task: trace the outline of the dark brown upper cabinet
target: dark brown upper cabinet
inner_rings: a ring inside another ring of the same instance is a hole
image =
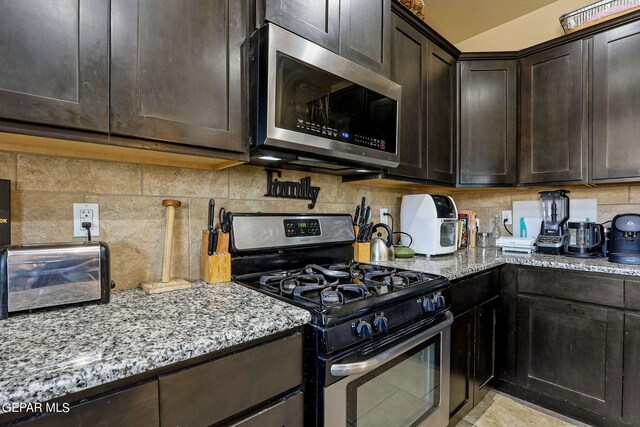
[[[109,130],[109,3],[102,0],[81,0],[77,1],[45,0],[20,1],[0,0],[0,112],[0,116],[4,118],[49,125],[104,132]]]
[[[149,2],[130,0],[113,0],[111,4],[112,29],[111,34],[112,59],[111,64],[111,131],[115,134],[145,138],[233,151],[245,151],[246,143],[243,135],[241,46],[246,36],[246,4],[244,0],[195,0],[187,3],[168,0]]]
[[[593,181],[604,180],[627,180],[640,178],[640,145],[637,140],[640,133],[640,80],[637,75],[640,68],[640,22],[634,22],[628,25],[597,34],[593,37],[593,117],[592,121],[593,131],[593,144],[592,177]]]
[[[352,0],[340,2],[340,55],[383,75],[389,76],[390,62],[391,27],[391,0]]]
[[[519,182],[525,184],[560,183],[587,183],[587,134],[585,130],[587,109],[584,104],[586,91],[584,73],[583,41],[579,40],[534,54],[521,60],[520,137]]]
[[[427,160],[426,139],[427,131],[426,127],[427,121],[424,111],[426,111],[427,83],[427,57],[428,40],[424,35],[407,22],[394,13],[392,19],[391,79],[402,86],[402,98],[400,116],[400,135],[399,139],[400,165],[396,168],[389,171],[392,175],[421,179],[427,179]]]
[[[338,53],[340,40],[340,0],[318,0],[314,1],[302,0],[257,0],[257,9],[259,23],[266,21],[272,22],[319,45]],[[367,3],[365,0],[353,3]]]
[[[456,107],[455,99],[456,87],[456,60],[449,54],[433,42],[429,41],[428,48],[427,73],[427,110],[421,114],[426,114],[427,120],[427,180],[447,184],[456,184],[456,141],[455,137],[456,117],[455,111]],[[403,88],[403,97],[405,92]]]
[[[485,61],[465,61],[460,63],[460,162],[459,185],[515,185],[517,181],[517,66],[516,60],[489,60]]]

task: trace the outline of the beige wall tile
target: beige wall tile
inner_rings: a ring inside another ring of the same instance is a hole
[[[623,205],[598,205],[598,221],[603,222],[611,220],[614,216],[618,214],[629,213],[640,213],[640,204],[627,204]]]
[[[100,221],[101,233],[100,240],[107,242],[111,250],[111,271],[118,290],[136,287],[142,281],[160,281],[165,237],[167,208],[161,205],[162,197],[149,197],[111,196],[99,196],[101,223]],[[172,278],[189,278],[189,256],[188,233],[189,199],[181,199],[182,206],[176,210],[173,239],[172,264]]]
[[[229,193],[229,170],[214,171],[158,166],[152,166],[146,165],[142,167],[143,180],[142,191],[144,195],[166,196],[177,197],[204,197],[227,198]]]
[[[141,167],[137,165],[122,163],[53,157],[37,155],[19,154],[17,158],[17,189],[24,191],[41,191],[83,193],[130,194],[141,194]]]
[[[29,192],[19,192],[12,193],[12,220],[11,224],[12,244],[41,243],[73,241],[73,203],[83,203],[88,202],[86,195],[76,194]],[[74,239],[80,241],[81,237]]]
[[[612,187],[606,186],[608,187],[582,188],[570,188],[569,198],[580,199],[597,199],[599,205],[616,205],[629,203],[629,186],[618,186]]]
[[[640,186],[630,186],[629,189],[629,203],[635,204],[640,203]]]
[[[11,188],[14,189],[16,188],[16,154],[10,153],[0,152],[0,179],[6,179],[11,180]]]

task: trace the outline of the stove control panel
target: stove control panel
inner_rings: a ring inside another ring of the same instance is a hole
[[[321,234],[320,221],[317,219],[287,219],[283,220],[286,238],[287,237],[320,236]]]

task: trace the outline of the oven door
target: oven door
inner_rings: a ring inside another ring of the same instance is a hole
[[[366,360],[343,364],[335,362],[330,366],[332,375],[345,378],[325,388],[325,425],[329,427],[347,426],[352,427],[386,426],[390,427],[419,426],[435,426],[439,427],[448,425],[449,418],[450,329],[453,322],[453,315],[447,311],[445,320],[427,330],[414,335]]]

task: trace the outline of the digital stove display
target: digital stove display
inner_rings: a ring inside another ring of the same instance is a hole
[[[315,236],[321,236],[321,231],[320,224],[318,219],[288,219],[284,220],[285,236],[288,237]]]

